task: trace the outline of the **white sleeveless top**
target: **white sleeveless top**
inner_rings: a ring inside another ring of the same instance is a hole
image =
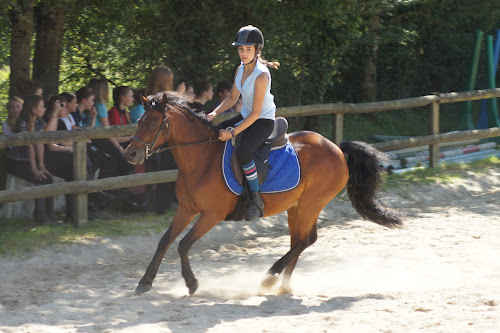
[[[235,81],[236,87],[242,96],[243,106],[241,110],[241,114],[243,118],[246,118],[252,111],[255,89],[255,80],[261,73],[265,73],[268,75],[269,81],[264,99],[264,101],[261,112],[259,116],[260,119],[275,119],[276,106],[274,102],[274,96],[270,93],[271,85],[271,77],[268,67],[257,60],[254,60],[257,62],[254,70],[250,76],[245,81],[242,87],[241,82],[244,68],[243,63],[239,68]]]

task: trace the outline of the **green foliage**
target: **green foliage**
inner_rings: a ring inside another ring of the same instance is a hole
[[[377,100],[388,100],[435,93],[464,90],[475,32],[479,28],[492,35],[500,22],[500,8],[496,0],[469,1],[463,0],[416,0],[410,1],[388,0],[373,1],[359,0],[307,0],[303,1],[257,0],[246,2],[231,0],[209,0],[205,1],[183,0],[158,1],[144,0],[85,0],[78,3],[64,0],[37,0],[44,8],[64,2],[68,10],[65,27],[60,90],[74,91],[87,83],[92,76],[104,76],[113,84],[140,87],[145,85],[152,69],[160,64],[172,67],[177,82],[206,78],[214,84],[222,80],[232,80],[239,61],[235,48],[230,44],[241,25],[252,24],[259,27],[265,35],[264,58],[281,62],[280,70],[273,70],[273,93],[278,106],[285,106],[331,102],[361,102],[360,88],[366,73],[367,60],[376,55],[376,72],[375,76]],[[0,64],[7,64],[9,52],[9,32],[8,7],[0,7],[0,16],[7,19],[0,21]],[[454,128],[457,116],[456,106],[444,105],[442,124],[447,129]],[[389,113],[397,119],[384,119],[385,123],[401,124],[407,114]],[[331,125],[322,124],[330,118],[319,117],[315,123],[318,131],[322,125],[329,134]],[[477,87],[482,88],[484,84],[484,60],[482,58]],[[297,121],[297,126],[304,125],[304,121]],[[6,89],[0,81],[0,91]]]

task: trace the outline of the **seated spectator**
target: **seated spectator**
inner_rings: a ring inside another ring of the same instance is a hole
[[[108,112],[108,116],[110,125],[121,125],[130,123],[130,116],[126,108],[129,107],[134,103],[133,90],[126,86],[118,86],[113,89],[113,96],[114,106]],[[133,136],[134,135],[128,135],[126,136],[116,137],[116,140],[125,148],[130,142]]]
[[[52,176],[45,166],[44,155],[44,144],[28,144],[30,145],[13,147],[8,151],[7,166],[8,172],[13,175],[23,179],[36,185],[49,184],[53,182]],[[15,124],[14,129],[14,133],[22,133],[43,131],[48,126],[43,119],[46,110],[42,96],[33,95],[25,98],[22,110]],[[35,200],[35,207],[34,216],[35,222],[39,225],[59,225],[53,215],[53,198],[41,198]],[[51,127],[55,122],[55,115],[51,113],[50,122]]]
[[[158,66],[154,68],[148,81],[147,89],[146,90],[148,95],[153,95],[158,93],[162,93],[168,91],[174,91],[173,87],[174,85],[174,76],[172,71],[169,67],[165,66]],[[181,94],[186,93],[186,83],[182,80],[176,87],[175,91]]]
[[[92,145],[89,150],[93,165],[100,170],[99,177],[103,178],[112,176],[132,174],[134,169],[133,165],[129,164],[124,156],[124,149],[114,137],[109,138],[99,139],[92,139]],[[91,88],[83,87],[77,91],[77,109],[72,115],[78,127],[96,127],[97,112],[94,107],[95,94]],[[102,126],[109,126],[108,117],[103,117],[99,119]],[[81,111],[83,110],[91,110],[89,111]]]
[[[67,116],[63,117],[60,117],[58,125],[58,130],[66,129],[67,130],[77,129],[78,128],[72,115],[73,112],[76,112],[77,106],[77,102],[76,95],[72,93],[68,92],[63,92],[60,96],[66,100],[66,102]]]
[[[135,103],[130,110],[129,114],[130,116],[130,121],[133,123],[137,123],[138,121],[142,116],[145,112],[145,109],[142,103],[141,97],[139,96],[146,96],[145,89],[146,88],[141,88],[143,89],[134,89],[134,103]]]
[[[108,110],[107,105],[109,101],[109,88],[107,80],[103,78],[92,78],[89,82],[88,87],[94,92],[95,100],[95,106],[97,114],[95,127],[104,126],[109,126],[108,117]]]
[[[155,186],[149,185],[147,193],[151,196],[149,200],[157,214],[161,214],[170,206],[175,203],[176,199],[175,186],[174,182],[156,184]],[[157,66],[152,72],[147,84],[147,94],[151,95],[173,90],[174,73],[167,67],[165,66]],[[152,155],[145,163],[146,172],[151,172],[165,170],[172,170],[177,168],[171,150]],[[182,93],[186,93],[186,84],[184,84],[184,91],[181,91],[181,85],[178,86],[177,92]]]
[[[52,175],[62,178],[66,181],[71,181],[74,179],[73,174],[73,142],[62,142],[57,144],[52,143],[45,145],[45,163],[48,170]],[[49,98],[46,103],[48,112],[46,112],[52,116],[57,114],[58,123],[48,121],[48,124],[45,129],[47,131],[52,131],[56,130],[62,126],[66,126],[62,119],[68,117],[69,113],[66,100],[62,95],[54,95]],[[75,212],[74,201],[74,195],[70,194],[65,195],[66,207],[66,214],[64,220],[66,223],[74,221]]]
[[[5,134],[12,134],[14,126],[22,109],[23,103],[24,101],[20,98],[16,96],[12,96],[7,104],[7,110],[8,116],[7,118],[4,122],[2,128],[2,133]]]
[[[77,106],[75,111],[71,113],[77,127],[82,128],[95,126],[96,118],[97,113],[94,107],[94,103],[95,95],[91,89],[87,87],[82,87],[76,92]]]
[[[205,103],[213,99],[213,88],[209,81],[205,80],[196,80],[193,85],[195,97],[193,102],[189,104],[192,110],[197,113],[204,113],[206,114],[210,111],[205,108]]]
[[[220,105],[230,94],[231,89],[233,84],[228,81],[222,81],[217,85],[216,90],[216,94],[218,99],[214,105],[212,109],[212,111]],[[224,112],[230,113],[235,112],[239,112],[237,109],[236,111],[234,107],[232,107],[226,111]]]

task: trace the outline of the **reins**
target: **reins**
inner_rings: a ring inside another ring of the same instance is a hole
[[[149,156],[153,154],[158,153],[176,148],[179,148],[188,146],[201,144],[214,142],[220,140],[216,139],[208,138],[210,139],[195,142],[189,143],[180,144],[173,146],[163,147],[163,145],[157,148],[149,154]]]
[[[166,142],[165,144],[151,151],[151,147],[153,147],[157,140],[161,132],[166,129],[167,131],[165,138],[168,139],[170,132],[170,128],[169,119],[165,112],[161,125],[152,141],[149,144],[138,138],[134,135],[131,139],[145,146],[146,152],[146,159],[148,159],[151,155],[165,151],[171,150],[175,148],[179,148],[194,145],[209,143],[219,141],[218,139],[208,138],[210,139],[195,142],[180,144],[172,146],[167,146]]]

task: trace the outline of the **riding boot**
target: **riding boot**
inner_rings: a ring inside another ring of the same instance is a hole
[[[54,198],[52,197],[47,197],[49,198],[45,198],[45,209],[47,217],[54,222],[57,222],[57,219],[54,214]]]
[[[248,204],[247,210],[245,218],[246,221],[250,221],[256,219],[256,218],[264,216],[264,207],[265,205],[260,194],[260,192],[251,192],[250,195],[250,200]]]

